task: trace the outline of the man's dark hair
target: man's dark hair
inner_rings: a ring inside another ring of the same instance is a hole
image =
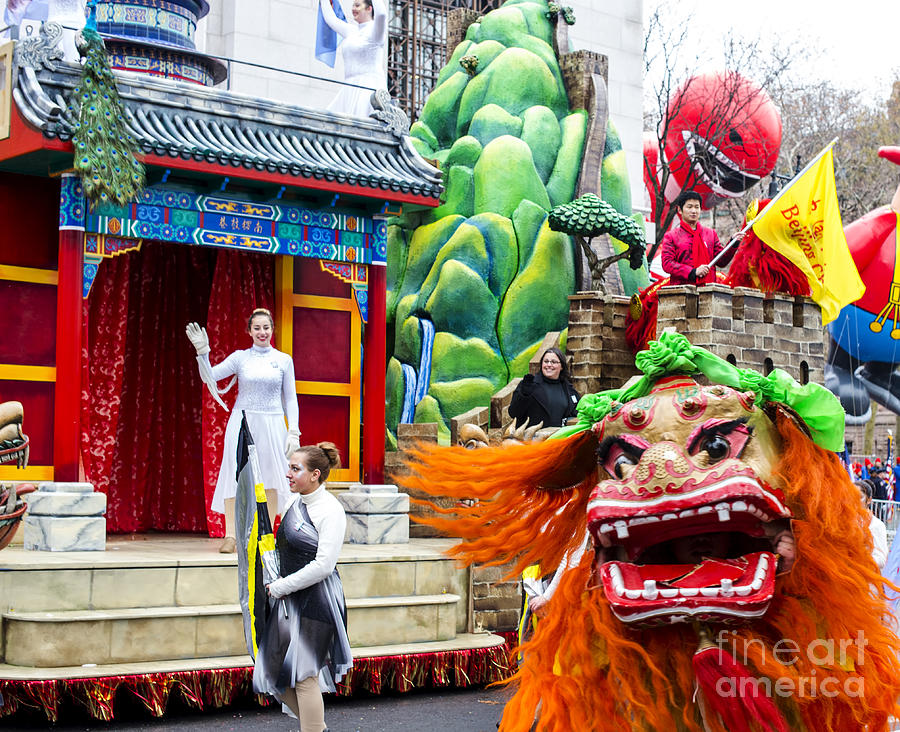
[[[686,191],[682,191],[677,197],[674,202],[675,207],[681,209],[688,200],[696,200],[702,205],[702,196],[697,192],[693,190],[688,190]]]

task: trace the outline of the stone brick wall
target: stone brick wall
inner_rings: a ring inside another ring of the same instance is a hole
[[[592,102],[591,96],[593,92],[590,79],[593,74],[598,74],[606,81],[608,77],[609,63],[607,57],[599,53],[585,50],[580,50],[570,53],[563,54],[559,57],[560,69],[566,89],[571,109],[589,109]]]
[[[457,8],[452,10],[447,14],[446,41],[447,59],[452,55],[457,45],[464,40],[467,31],[470,25],[479,21],[481,14],[474,10],[466,8]]]
[[[583,292],[569,297],[570,304],[569,327],[567,342],[567,354],[571,359],[572,380],[574,388],[582,395],[618,387],[633,375],[638,373],[634,366],[634,359],[625,341],[625,320],[628,312],[629,298],[615,295],[606,295],[596,292]]]
[[[670,327],[688,337],[690,341],[741,367],[749,367],[765,373],[776,367],[784,370],[800,382],[824,383],[825,356],[819,307],[807,298],[776,295],[767,298],[762,292],[749,288],[731,288],[721,285],[708,285],[699,288],[692,286],[673,286],[660,289],[658,312],[657,334]],[[637,372],[632,355],[625,341],[624,329],[629,303],[629,298],[590,292],[570,296],[569,331],[567,349],[572,361],[573,383],[581,395],[618,387]]]
[[[508,580],[501,579],[510,569],[509,565],[484,567],[473,567],[473,622],[476,630],[481,629],[493,631],[511,631],[517,629],[522,607],[522,588],[520,579]]]
[[[657,334],[669,326],[688,337],[691,342],[741,366],[767,373],[773,368],[781,368],[802,383],[811,382],[824,384],[824,353],[820,308],[807,298],[778,295],[768,297],[758,290],[747,288],[732,288],[722,285],[708,285],[699,288],[687,285],[661,288],[659,300]]]
[[[398,424],[398,450],[386,452],[385,459],[385,482],[389,484],[397,484],[399,479],[410,471],[404,466],[410,455],[410,450],[418,443],[437,443],[438,427],[436,423],[422,423],[418,424]],[[413,517],[436,515],[429,507],[420,505],[411,500],[410,505],[410,519],[409,538],[431,538],[443,535],[428,526],[416,522]],[[402,489],[409,494],[411,499],[419,499],[428,498],[441,507],[452,507],[455,501],[445,498],[430,498],[420,491]]]

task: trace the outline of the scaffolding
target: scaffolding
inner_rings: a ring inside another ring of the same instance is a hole
[[[392,96],[406,112],[411,121],[419,117],[427,96],[434,87],[440,70],[446,63],[448,56],[446,45],[448,12],[458,8],[464,8],[483,14],[499,6],[503,0],[394,0],[391,4],[388,47],[388,87]]]

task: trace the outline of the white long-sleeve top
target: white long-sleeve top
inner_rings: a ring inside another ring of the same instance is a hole
[[[269,346],[264,348],[254,344],[251,348],[231,353],[225,360],[210,369],[215,382],[236,374],[238,383],[238,395],[233,410],[238,414],[242,411],[272,414],[283,414],[287,417],[288,429],[299,430],[299,412],[293,363],[292,357]],[[208,353],[197,357],[202,369],[204,364],[209,367]]]
[[[873,549],[872,556],[879,570],[883,570],[888,556],[889,551],[887,539],[887,533],[886,526],[883,521],[872,514],[870,522],[869,528],[873,538]]]
[[[590,542],[590,538],[588,534],[579,546],[566,553],[558,566],[550,583],[540,595],[547,600],[551,599],[555,592],[559,584],[564,573],[568,570],[576,566],[580,563],[581,559],[588,547]]]
[[[338,18],[334,11],[331,0],[320,0],[323,18],[328,26],[339,35],[345,38],[350,36],[355,26],[361,28],[367,26],[367,22],[359,24]],[[366,35],[372,42],[382,42],[387,26],[387,7],[384,0],[372,0],[373,18],[371,28],[366,28]]]
[[[278,598],[311,586],[325,579],[334,571],[344,539],[346,528],[346,518],[344,510],[339,501],[326,490],[326,486],[323,482],[313,493],[298,496],[305,505],[319,538],[315,559],[296,572],[276,580],[269,585],[269,592],[273,597]],[[296,501],[296,497],[283,514],[285,520],[291,520],[291,509]]]
[[[384,0],[372,0],[373,10],[373,20],[358,24],[340,19],[336,16],[330,0],[319,0],[323,18],[329,27],[345,39],[340,46],[344,62],[344,72],[346,81],[363,86],[385,87],[384,60],[384,51],[386,44],[387,16],[387,6]]]

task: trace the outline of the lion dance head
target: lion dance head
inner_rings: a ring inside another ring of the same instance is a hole
[[[843,412],[832,394],[816,384],[801,385],[779,369],[766,376],[732,365],[669,331],[635,358],[642,375],[619,389],[584,397],[579,404],[579,422],[543,443],[481,449],[421,447],[403,484],[430,494],[479,500],[423,520],[461,540],[451,552],[468,563],[511,565],[511,577],[535,562],[550,571],[589,534],[591,549],[564,574],[533,636],[520,647],[522,663],[511,681],[518,689],[505,709],[500,731],[536,730],[604,730],[720,732],[887,730],[900,692],[900,644],[887,609],[881,577],[871,555],[870,517],[835,450],[843,446]]]

